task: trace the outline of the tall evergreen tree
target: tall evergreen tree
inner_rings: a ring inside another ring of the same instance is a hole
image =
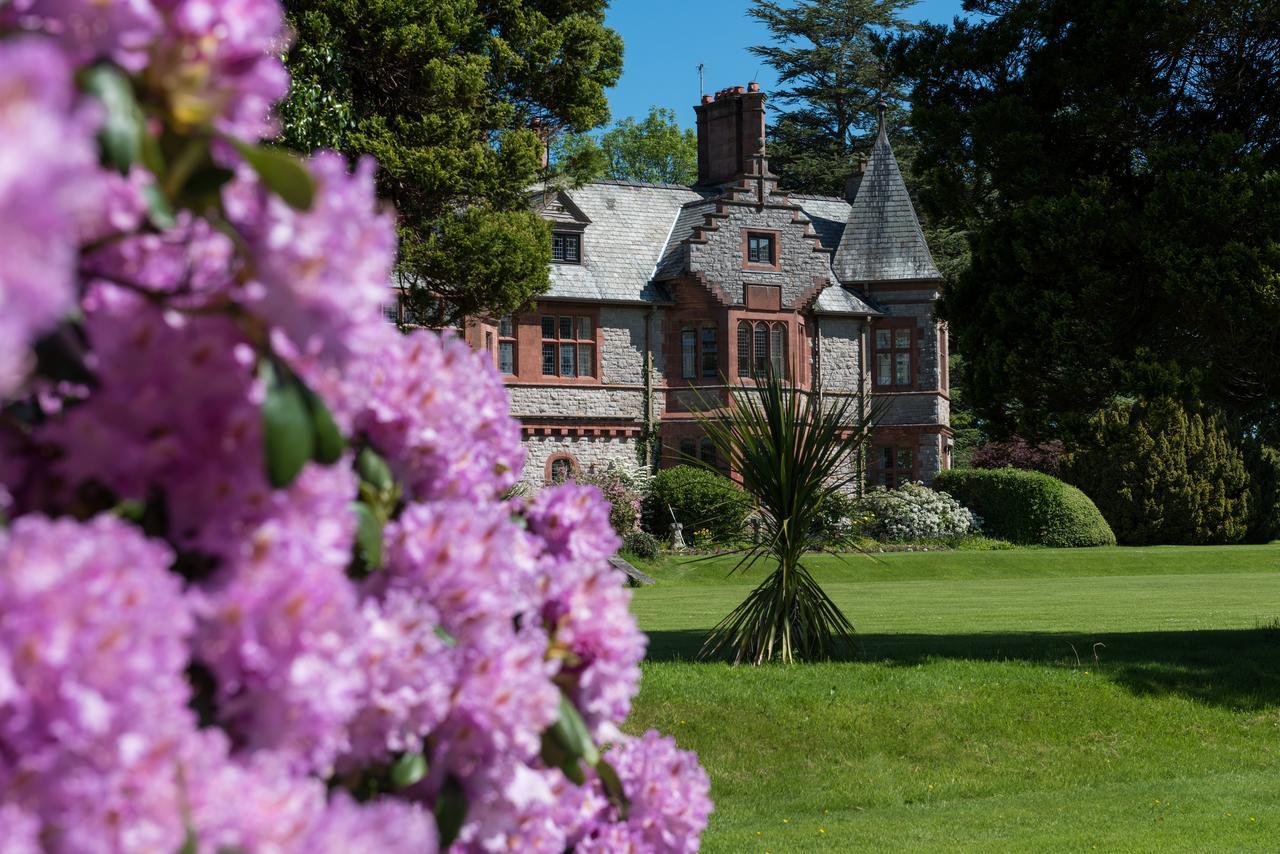
[[[869,146],[877,127],[877,99],[882,92],[893,106],[903,95],[901,84],[888,76],[886,39],[912,28],[899,14],[917,0],[755,0],[748,14],[765,24],[773,43],[751,47],[751,51],[777,72],[781,86],[770,98],[782,108],[769,133],[770,164],[788,190],[841,196],[857,150]]]
[[[582,132],[608,121],[605,90],[616,82],[621,72],[621,37],[603,25],[606,0],[284,0],[297,37],[287,59],[295,83],[281,114],[285,144],[306,150],[323,145],[355,155],[370,154],[378,159],[380,190],[398,209],[401,247],[398,278],[410,310],[430,323],[443,323],[480,311],[505,312],[519,307],[548,287],[549,232],[528,203],[527,190],[543,176],[541,135],[559,130]],[[579,164],[571,159],[562,166],[571,173]]]
[[[1235,437],[1280,431],[1280,110],[1280,6],[1251,0],[978,0],[966,4],[986,17],[920,33],[906,56],[915,78],[912,121],[919,143],[920,201],[935,224],[971,231],[971,261],[948,289],[942,308],[966,362],[960,381],[981,418],[1031,436],[1087,429],[1087,418],[1119,395],[1203,400],[1226,412]]]
[[[1091,434],[1082,448],[1065,457],[1062,464],[1064,477],[1084,491],[1097,504],[1121,543],[1131,545],[1236,543],[1244,539],[1249,528],[1253,495],[1243,454],[1233,445],[1218,417],[1187,412],[1178,402],[1166,399],[1120,405],[1101,412],[1091,423]]]

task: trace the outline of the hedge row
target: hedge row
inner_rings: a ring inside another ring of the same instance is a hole
[[[1007,468],[992,470],[955,470],[939,473],[932,487],[950,494],[982,518],[984,534],[1019,544],[1036,544],[1057,547],[1080,547],[1116,545],[1116,537],[1094,503],[1080,490],[1050,476],[1037,472]]]

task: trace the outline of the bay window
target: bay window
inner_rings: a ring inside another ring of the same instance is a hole
[[[741,377],[763,378],[771,372],[776,376],[785,379],[787,375],[787,327],[784,322],[739,321],[737,342],[738,360],[738,372]]]

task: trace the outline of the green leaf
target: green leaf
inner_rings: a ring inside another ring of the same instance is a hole
[[[131,165],[138,160],[142,152],[143,118],[136,101],[131,82],[123,72],[111,65],[98,65],[87,70],[84,75],[84,87],[103,104],[105,114],[99,137],[105,161],[123,173],[127,173]]]
[[[600,754],[581,715],[571,701],[562,694],[560,700],[560,712],[557,721],[543,733],[542,757],[548,765],[559,768],[575,783],[582,784],[585,778],[580,760],[585,760],[588,765],[595,766],[600,762]]]
[[[274,488],[284,488],[291,484],[306,463],[314,454],[314,439],[311,418],[299,383],[290,378],[282,379],[276,368],[265,359],[260,369],[260,375],[267,387],[267,396],[262,408],[266,463],[270,482]]]
[[[364,502],[356,502],[355,507],[358,519],[356,538],[356,544],[361,558],[369,570],[381,569],[383,554],[383,524],[373,510]]]
[[[188,823],[186,829],[184,839],[182,844],[178,850],[178,854],[198,854],[198,845],[196,835],[193,827]]]
[[[541,758],[548,767],[560,769],[568,779],[578,785],[583,785],[586,780],[585,774],[580,760],[570,755],[553,732],[552,727],[542,732],[540,754]]]
[[[375,452],[367,447],[362,449],[357,459],[357,470],[362,480],[370,485],[380,493],[387,493],[394,486],[394,479],[386,462]]]
[[[299,158],[282,150],[254,145],[227,137],[228,141],[232,144],[268,188],[295,209],[308,210],[314,202],[315,180]]]
[[[602,758],[594,767],[602,783],[609,801],[618,808],[621,819],[626,820],[630,804],[619,776],[615,768],[606,760]]]
[[[426,776],[428,769],[427,760],[421,752],[403,754],[392,766],[390,774],[393,785],[398,789],[404,789],[420,781]]]
[[[173,227],[176,222],[171,203],[159,185],[149,184],[143,188],[143,195],[147,204],[148,216],[153,225],[162,230]]]
[[[434,633],[449,647],[453,647],[457,645],[457,639],[442,626],[438,625],[434,629]]]
[[[234,171],[210,164],[198,169],[186,180],[180,191],[180,201],[190,206],[206,206],[216,203],[220,189],[234,177]]]
[[[321,464],[329,465],[338,461],[346,447],[345,440],[324,400],[305,384],[299,381],[299,385],[310,413],[315,440],[314,459]]]
[[[440,839],[439,848],[443,850],[449,847],[456,839],[465,819],[468,807],[464,791],[456,777],[449,775],[436,799],[435,816]]]

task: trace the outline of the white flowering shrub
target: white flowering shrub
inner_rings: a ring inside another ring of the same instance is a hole
[[[947,493],[935,491],[919,483],[908,483],[896,489],[875,488],[859,502],[858,509],[866,514],[862,519],[863,533],[867,536],[883,542],[912,542],[930,540],[947,540],[980,533],[981,519]]]

